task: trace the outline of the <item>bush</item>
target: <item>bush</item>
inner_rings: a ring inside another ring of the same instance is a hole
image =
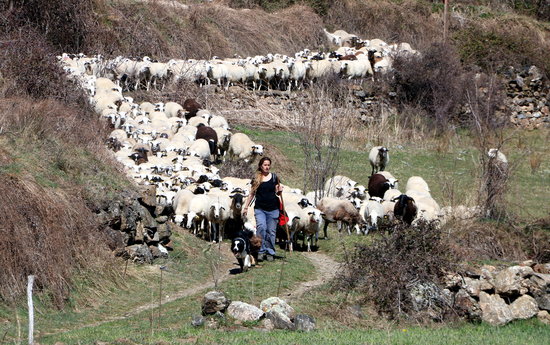
[[[550,69],[550,44],[538,26],[522,19],[514,18],[500,19],[473,22],[469,25],[459,30],[452,35],[454,43],[457,47],[461,60],[466,64],[473,64],[480,67],[487,73],[503,71],[510,66],[518,67],[536,65],[548,76]]]
[[[443,132],[448,128],[450,124],[456,123],[457,117],[464,98],[463,87],[464,89],[465,74],[458,57],[450,45],[438,44],[432,44],[421,56],[397,55],[394,60],[394,70],[386,77],[391,87],[397,94],[397,101],[400,106],[419,106],[433,119],[432,123],[435,127]]]
[[[407,227],[403,225],[393,226],[389,235],[383,234],[373,240],[371,246],[356,245],[355,251],[346,261],[345,268],[338,280],[337,289],[352,289],[365,294],[364,301],[372,301],[380,313],[392,318],[408,317],[414,319],[423,318],[426,312],[433,318],[440,320],[448,316],[449,308],[437,286],[442,276],[453,267],[450,246],[442,238],[442,233],[434,223],[423,222],[417,227]],[[413,296],[419,288],[433,291],[432,298],[426,298],[431,302],[425,303],[420,302]]]

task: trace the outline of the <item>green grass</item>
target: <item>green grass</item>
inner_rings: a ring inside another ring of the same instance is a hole
[[[459,134],[444,154],[436,150],[437,142],[399,143],[388,144],[390,151],[390,162],[387,168],[400,182],[400,190],[404,192],[407,179],[412,176],[422,176],[430,186],[432,195],[439,205],[443,206],[475,203],[479,188],[477,164],[479,160],[479,153],[471,143],[471,138],[466,134]],[[524,219],[547,217],[550,212],[550,207],[547,202],[550,198],[550,154],[548,150],[547,130],[529,132],[515,133],[502,149],[506,153],[512,169],[507,198],[511,211]],[[280,131],[269,131],[238,127],[238,130],[248,134],[254,140],[264,144],[272,145],[282,152],[293,166],[288,176],[281,176],[283,181],[298,188],[303,188],[303,177],[304,155],[296,134]],[[368,158],[368,150],[348,149],[356,144],[344,142],[337,174],[345,175],[366,186],[371,170]],[[527,149],[540,154],[543,160],[537,172],[532,175],[528,155],[523,151]],[[274,172],[281,168],[274,162]]]

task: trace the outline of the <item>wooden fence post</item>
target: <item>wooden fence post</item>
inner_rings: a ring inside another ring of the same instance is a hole
[[[28,316],[29,314],[28,321],[29,325],[28,326],[28,344],[30,345],[34,344],[33,334],[34,332],[34,319],[33,300],[32,295],[33,285],[35,277],[34,275],[29,275],[28,278],[27,292],[28,306]]]

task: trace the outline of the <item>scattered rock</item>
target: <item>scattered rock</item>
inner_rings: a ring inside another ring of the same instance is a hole
[[[509,306],[505,302],[499,295],[490,295],[482,291],[479,297],[480,297],[479,304],[482,311],[482,320],[492,325],[503,325],[509,322],[513,319],[513,316]]]
[[[210,291],[204,296],[202,304],[202,315],[207,315],[216,314],[217,312],[221,312],[225,311],[231,302],[222,292],[214,291]]]
[[[502,270],[498,273],[495,276],[493,284],[497,293],[510,294],[520,294],[524,293],[526,288],[522,282],[525,278],[533,274],[534,272],[532,268],[528,266],[513,266]]]
[[[283,314],[289,318],[287,319],[293,319],[295,315],[294,309],[283,300],[277,297],[271,297],[264,300],[260,303],[260,308],[264,313],[273,312],[278,312]]]
[[[297,314],[294,320],[295,330],[300,331],[309,332],[315,330],[316,326],[316,324],[315,319],[307,315],[303,314]]]
[[[151,264],[153,260],[153,255],[146,244],[136,244],[126,247],[126,252],[128,253],[129,257],[134,263],[141,264]]]
[[[277,329],[281,329],[294,330],[295,327],[290,318],[285,314],[277,310],[273,310],[266,313],[266,318],[269,319],[272,323],[274,328]]]
[[[537,303],[534,298],[528,295],[523,295],[514,301],[510,306],[510,310],[512,314],[512,319],[527,319],[537,315],[538,311],[539,311]]]
[[[454,304],[454,308],[460,316],[464,317],[471,321],[476,321],[481,320],[481,310],[479,305],[474,298],[471,297],[466,291],[461,289],[455,295]]]
[[[545,324],[550,325],[550,314],[548,311],[544,310],[538,312],[537,317],[539,320],[540,321]]]
[[[255,306],[239,301],[233,301],[227,309],[227,314],[232,317],[238,320],[243,321],[256,321],[260,319],[264,315],[263,311]]]
[[[197,327],[203,326],[205,323],[206,319],[201,315],[197,315],[193,317],[191,322],[192,326]]]

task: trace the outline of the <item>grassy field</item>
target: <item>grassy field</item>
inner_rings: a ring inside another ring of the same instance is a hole
[[[458,133],[442,151],[440,141],[402,142],[387,145],[390,150],[390,162],[387,170],[400,180],[403,189],[408,178],[412,176],[421,176],[428,182],[435,200],[442,206],[466,204],[473,205],[479,188],[477,166],[479,159],[479,153],[473,145],[470,136]],[[507,154],[512,171],[507,198],[511,210],[523,219],[547,217],[550,213],[550,206],[547,201],[550,200],[550,153],[548,149],[548,130],[509,133],[511,138],[502,149]],[[297,188],[303,188],[303,167],[304,154],[295,133],[280,131],[264,131],[240,127],[237,129],[248,134],[256,141],[276,147],[291,163],[293,167],[281,167],[274,163],[274,171],[282,171],[286,173],[282,175],[283,181]],[[368,159],[368,151],[374,144],[367,144],[368,149],[358,148],[357,142],[343,142],[338,173],[349,177],[367,186],[371,169]],[[530,156],[539,156],[539,167],[532,173]]]
[[[341,292],[333,292],[327,284],[308,292],[292,305],[298,313],[306,313],[316,318],[318,330],[313,333],[300,333],[284,331],[265,332],[259,323],[242,323],[227,319],[219,320],[220,329],[211,329],[207,327],[196,328],[190,325],[193,316],[200,314],[201,299],[205,292],[212,289],[215,279],[221,279],[217,289],[225,292],[231,300],[238,300],[257,305],[265,298],[276,295],[283,297],[300,283],[315,278],[315,269],[306,257],[307,253],[295,253],[287,256],[287,260],[268,263],[245,274],[224,276],[236,269],[236,262],[225,254],[218,252],[217,246],[211,246],[183,231],[174,234],[175,250],[168,259],[149,266],[120,265],[120,277],[99,287],[86,280],[79,281],[77,290],[67,309],[58,312],[42,298],[37,299],[36,331],[37,339],[41,344],[94,344],[98,341],[106,341],[113,344],[239,344],[252,343],[287,344],[291,343],[302,344],[314,341],[319,344],[365,344],[369,343],[408,344],[428,343],[447,344],[477,343],[484,344],[542,344],[550,335],[550,328],[535,320],[515,322],[504,327],[492,327],[482,324],[455,324],[420,326],[385,321],[366,308],[361,317],[350,315],[349,306],[354,297]],[[464,203],[472,199],[476,189],[472,184],[475,179],[476,150],[468,145],[469,139],[464,136],[451,145],[445,153],[440,153],[427,143],[402,143],[391,145],[391,160],[389,170],[404,182],[411,175],[423,175],[432,188],[435,198],[443,205]],[[528,162],[522,162],[519,154],[509,154],[517,167],[512,181],[519,192],[510,197],[519,204],[528,205],[530,215],[540,217],[547,215],[548,208],[536,206],[549,198],[548,183],[550,168],[544,147],[546,138],[543,132],[527,133],[527,144],[538,148],[543,158],[537,171],[533,175]],[[260,131],[240,127],[239,130],[284,154],[286,167],[279,167],[275,164],[274,170],[284,172],[285,183],[301,188],[303,154],[296,136],[292,133],[277,131]],[[367,184],[370,168],[365,151],[354,147],[353,143],[345,142],[339,172]],[[320,242],[320,252],[331,256],[340,262],[353,251],[356,243],[369,243],[373,236],[346,236],[331,229],[329,240]],[[14,343],[18,333],[17,318],[20,323],[20,334],[26,333],[25,305],[0,307],[0,318],[3,322],[0,335]],[[161,264],[169,268],[163,275],[163,301],[187,289],[204,286],[170,302],[165,302],[158,308]],[[139,307],[150,303],[155,304],[153,308],[139,311]],[[517,140],[509,143],[510,151],[519,144]],[[521,209],[511,203],[515,211],[521,213]]]

